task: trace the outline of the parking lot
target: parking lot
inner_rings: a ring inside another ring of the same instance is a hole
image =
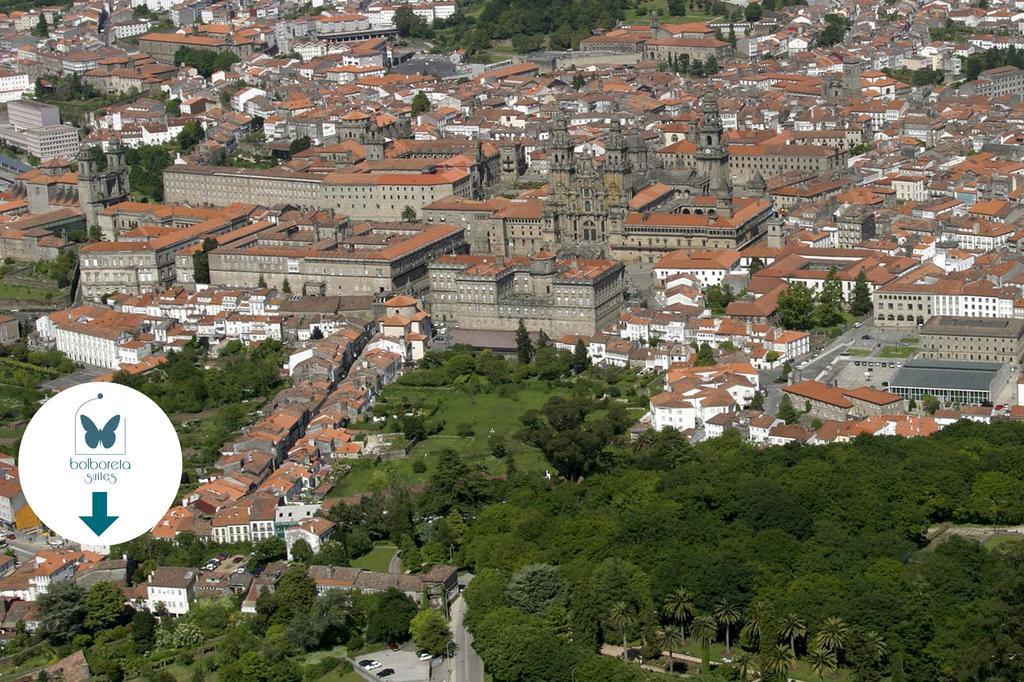
[[[429,678],[429,661],[420,661],[413,650],[404,648],[397,651],[386,650],[361,655],[355,658],[355,662],[371,659],[380,662],[381,666],[371,671],[367,671],[357,668],[366,680],[384,679],[390,682],[426,682]],[[394,674],[383,678],[378,678],[378,673],[389,668],[395,670]]]

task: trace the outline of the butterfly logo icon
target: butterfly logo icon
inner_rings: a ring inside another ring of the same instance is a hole
[[[116,431],[121,419],[120,415],[115,415],[108,420],[102,429],[98,428],[91,418],[84,415],[80,415],[80,420],[84,430],[84,438],[87,445],[91,448],[95,448],[101,443],[104,448],[110,449],[115,443],[117,434]]]

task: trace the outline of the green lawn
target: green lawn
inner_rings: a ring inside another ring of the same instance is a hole
[[[1024,536],[1016,535],[993,535],[993,536],[984,541],[983,545],[986,549],[993,550],[1003,546],[1024,542]]]
[[[909,358],[917,349],[912,346],[884,346],[878,354],[878,357],[883,358]]]
[[[918,344],[919,341],[918,337],[905,337],[900,339],[900,343],[905,344],[914,345]]]
[[[656,10],[660,21],[666,23],[712,22],[721,18],[717,16],[698,14],[693,14],[674,16],[669,14],[667,0],[648,0],[644,2],[638,2],[635,7],[625,9],[624,14],[626,22],[634,22],[638,20],[646,20],[652,10]],[[690,9],[694,9],[691,4]]]
[[[867,349],[857,348],[852,348],[847,351],[848,355],[856,357],[863,357],[871,355],[871,351]]]
[[[369,553],[350,562],[353,567],[379,572],[387,572],[392,558],[398,550],[395,545],[387,543],[378,543]]]
[[[49,301],[59,298],[63,293],[61,290],[55,288],[15,285],[0,281],[0,299],[7,299],[40,302]]]
[[[791,679],[809,682],[819,680],[818,675],[811,670],[804,660],[798,658],[797,663],[791,670],[787,676]],[[834,673],[825,675],[824,680],[831,682],[847,682],[851,681],[850,671],[841,669]],[[710,648],[710,660],[719,662],[725,654],[725,642],[715,642]],[[695,657],[700,658],[702,654],[702,648],[698,642],[688,641],[682,648],[682,652]],[[733,641],[732,659],[742,650]],[[695,666],[699,668],[699,663]]]

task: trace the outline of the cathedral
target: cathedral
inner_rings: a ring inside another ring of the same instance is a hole
[[[652,262],[663,253],[681,248],[740,248],[763,237],[777,218],[767,195],[766,182],[757,174],[739,191],[735,190],[730,179],[729,159],[716,94],[707,94],[701,102],[700,119],[690,137],[696,148],[694,168],[661,168],[650,165],[646,147],[637,134],[624,135],[618,121],[613,121],[605,142],[605,155],[600,166],[592,155],[577,157],[563,116],[557,115],[550,140],[548,195],[544,210],[543,237],[548,247],[557,247],[561,252],[585,255],[605,254],[619,259]]]

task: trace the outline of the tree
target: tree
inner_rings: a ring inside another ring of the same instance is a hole
[[[623,659],[628,659],[628,635],[630,631],[637,622],[637,617],[635,611],[631,605],[624,601],[618,601],[612,605],[608,615],[608,623],[619,631],[622,637]]]
[[[759,391],[754,394],[751,400],[749,405],[749,409],[754,410],[760,412],[764,412],[765,407],[764,404],[764,394]]]
[[[851,313],[857,316],[862,316],[870,314],[874,310],[865,272],[862,268],[857,276],[849,298],[849,305]]]
[[[83,630],[87,610],[84,601],[85,591],[71,580],[58,581],[50,585],[46,593],[38,598],[40,626],[44,635],[51,640],[59,643],[68,642]]]
[[[292,560],[301,563],[308,563],[313,555],[312,549],[307,541],[300,538],[293,543],[291,550],[291,556]]]
[[[678,587],[668,594],[662,605],[662,610],[671,621],[680,628],[680,634],[684,641],[687,636],[686,627],[695,614],[696,609],[692,593],[683,587]]]
[[[684,643],[681,633],[673,627],[660,627],[655,632],[655,641],[660,651],[668,651],[669,654],[668,671],[674,671],[674,661],[673,659],[674,651],[682,647]]]
[[[131,638],[135,646],[136,651],[142,653],[148,650],[153,646],[156,628],[156,618],[147,610],[143,609],[135,613],[132,619],[131,628]]]
[[[574,73],[572,80],[572,85],[573,89],[578,91],[584,87],[586,83],[586,79],[582,74],[577,72],[578,73]]]
[[[40,37],[49,37],[49,29],[47,21],[44,14],[41,13],[36,25],[31,32],[33,36]]]
[[[85,613],[83,624],[86,629],[95,632],[109,628],[121,621],[124,611],[124,596],[120,589],[112,582],[99,582],[86,593],[84,600]]]
[[[761,671],[763,679],[774,679],[784,682],[788,677],[788,671],[795,660],[789,648],[784,644],[778,644],[770,642],[764,642],[760,651]]]
[[[583,372],[590,367],[591,363],[587,348],[582,339],[578,339],[575,345],[574,350],[572,364],[574,373],[579,374]]]
[[[722,601],[717,604],[714,610],[713,615],[718,625],[724,628],[726,644],[726,654],[731,653],[731,634],[732,628],[741,622],[742,614],[740,607],[733,603],[726,601]]]
[[[714,352],[708,343],[704,342],[699,345],[695,354],[694,367],[701,367],[714,366],[716,363]]]
[[[816,324],[820,327],[830,327],[839,323],[843,320],[842,307],[843,303],[842,286],[836,276],[836,270],[834,266],[829,269],[821,290],[818,294],[814,314]]]
[[[429,99],[426,94],[421,91],[418,91],[411,101],[411,115],[416,116],[430,110],[431,104]]]
[[[416,604],[406,595],[394,588],[390,588],[377,596],[377,605],[367,616],[366,637],[369,642],[402,642],[409,638],[411,621],[417,612]]]
[[[817,674],[820,682],[823,680],[826,673],[836,672],[837,666],[837,659],[835,653],[824,648],[814,647],[807,654],[807,663],[813,672]]]
[[[194,281],[198,283],[210,284],[209,259],[209,252],[218,246],[217,240],[211,236],[204,239],[201,250],[193,256]]]
[[[668,0],[667,7],[669,14],[673,16],[685,16],[687,13],[687,6],[685,0]]]
[[[711,285],[704,290],[704,296],[706,304],[711,310],[717,314],[723,313],[729,304],[736,300],[736,296],[729,285],[724,283],[720,285]]]
[[[182,128],[177,137],[178,144],[182,151],[187,151],[191,149],[205,138],[205,131],[202,125],[196,120],[190,120]]]
[[[292,288],[289,279],[285,278],[282,284],[282,293],[292,293]]]
[[[789,395],[784,393],[780,401],[778,409],[778,418],[783,420],[787,424],[791,424],[796,423],[799,419],[799,414],[794,407]]]
[[[803,282],[793,282],[779,296],[777,303],[777,316],[780,325],[787,329],[804,331],[811,329],[814,325],[814,294]]]
[[[429,35],[430,30],[424,18],[415,14],[409,6],[401,4],[395,12],[393,21],[398,32],[401,37],[423,38]]]
[[[282,623],[290,621],[294,616],[310,612],[316,600],[316,588],[305,567],[297,564],[289,567],[278,583],[274,593],[276,608],[274,614],[274,621]]]
[[[707,673],[710,669],[710,647],[717,637],[717,624],[712,616],[707,614],[703,614],[696,616],[693,620],[692,633],[702,647],[702,669]]]
[[[415,222],[417,218],[416,212],[412,207],[407,205],[404,208],[401,215],[402,222]]]
[[[531,360],[533,356],[533,346],[523,320],[520,317],[515,337],[518,361],[523,364],[528,364]]]
[[[845,648],[849,640],[851,633],[849,627],[841,618],[832,616],[826,619],[823,624],[821,629],[817,634],[815,638],[815,644],[819,647],[831,652],[838,654]]]
[[[449,448],[440,453],[438,460],[433,469],[420,499],[420,506],[423,512],[432,515],[442,516],[448,514],[453,508],[466,512],[477,509],[487,498],[486,484],[478,469],[470,468],[457,453]]]
[[[806,626],[801,618],[797,614],[789,613],[783,617],[780,626],[780,635],[788,640],[791,653],[794,658],[796,657],[796,641],[804,637],[807,632]]]
[[[548,564],[531,564],[523,567],[512,576],[507,587],[508,604],[528,614],[541,615],[551,606],[564,605],[567,600],[567,591],[557,568]]]
[[[412,619],[410,623],[410,633],[418,648],[422,649],[435,656],[445,654],[448,643],[451,639],[451,633],[447,623],[442,615],[438,611],[428,608],[419,611]]]
[[[308,136],[304,135],[291,141],[289,145],[289,156],[293,156],[308,149],[313,145],[311,140]]]
[[[924,395],[922,398],[922,407],[927,414],[934,415],[937,410],[941,407],[941,403],[935,396],[929,395]]]
[[[760,21],[763,15],[763,10],[761,4],[754,2],[749,4],[748,4],[744,10],[744,18],[749,23]]]

